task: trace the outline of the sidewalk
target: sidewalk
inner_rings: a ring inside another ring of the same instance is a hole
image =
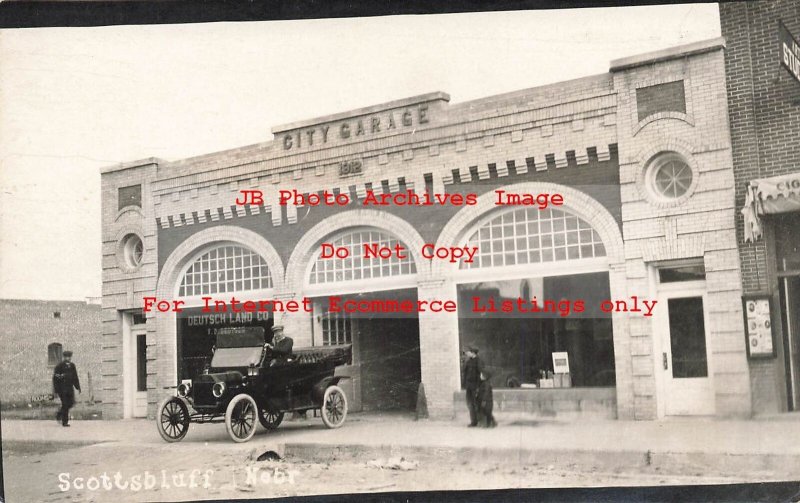
[[[468,428],[460,422],[416,421],[406,416],[353,414],[341,429],[327,430],[318,418],[309,417],[306,421],[287,421],[275,431],[259,433],[245,446],[229,441],[223,424],[192,425],[182,444],[211,442],[223,449],[274,449],[288,457],[319,461],[405,456],[412,459],[431,458],[454,464],[491,460],[523,464],[547,464],[625,469],[656,466],[668,471],[679,464],[684,469],[689,465],[701,471],[771,473],[780,478],[799,479],[800,473],[800,421],[688,419],[659,421],[578,421],[574,422],[542,421],[511,415],[498,417],[499,426],[494,429]],[[75,421],[69,430],[62,429],[55,421],[30,421],[8,420],[1,423],[3,442],[29,442],[115,442],[133,444],[163,444],[152,420],[96,421]]]

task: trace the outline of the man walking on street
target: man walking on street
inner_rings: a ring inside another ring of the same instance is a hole
[[[69,411],[74,404],[75,400],[74,389],[81,391],[77,370],[75,365],[71,361],[72,351],[63,351],[63,360],[54,368],[53,383],[54,393],[58,394],[61,402],[61,407],[56,416],[56,420],[61,422],[62,426],[69,427]]]
[[[473,346],[469,346],[465,353],[466,361],[464,365],[464,373],[466,393],[466,399],[470,417],[470,422],[469,427],[475,427],[478,423],[477,412],[478,414],[477,391],[480,385],[481,381],[480,377],[483,370],[483,365],[478,355],[478,349]]]

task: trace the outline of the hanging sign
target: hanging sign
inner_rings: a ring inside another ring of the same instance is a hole
[[[785,67],[798,83],[800,83],[800,44],[792,35],[782,22],[779,25],[779,54],[781,66]]]

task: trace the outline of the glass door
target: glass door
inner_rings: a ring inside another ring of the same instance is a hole
[[[672,416],[685,415],[713,415],[715,411],[715,395],[709,345],[709,331],[705,279],[705,269],[702,261],[698,260],[659,266],[657,271],[658,293],[658,304],[654,310],[653,327],[657,335],[655,364],[660,390],[658,398],[660,415]]]
[[[714,388],[710,377],[707,326],[703,293],[671,292],[660,295],[662,319],[655,321],[660,325],[662,332],[662,341],[661,368],[664,374],[665,415],[714,415]]]

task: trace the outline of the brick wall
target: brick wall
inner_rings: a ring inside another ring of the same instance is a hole
[[[721,29],[727,43],[725,64],[730,128],[732,141],[736,207],[741,208],[744,203],[747,184],[752,179],[781,175],[800,170],[800,86],[779,63],[777,36],[779,19],[797,37],[800,32],[800,3],[793,0],[772,0],[755,2],[720,2]],[[754,243],[745,243],[743,237],[743,217],[736,212],[736,229],[744,294],[768,292],[773,295],[774,327],[779,348],[778,359],[749,361],[754,411],[767,413],[785,410],[786,404],[781,325],[774,265],[768,258],[769,236]]]
[[[683,80],[637,88],[636,92],[637,110],[639,122],[653,114],[661,112],[675,112],[686,113],[686,103],[684,85]]]
[[[157,160],[150,159],[115,167],[101,176],[102,208],[101,212],[102,230],[102,288],[103,298],[101,319],[102,323],[102,338],[99,351],[101,361],[103,412],[105,418],[119,418],[123,416],[123,324],[125,320],[123,313],[141,312],[144,295],[148,295],[155,291],[157,276],[157,236],[154,220],[145,216],[152,214],[152,193],[149,183],[154,177]],[[155,349],[155,323],[149,323],[147,337],[147,381],[148,389],[154,390],[158,385],[158,365],[167,366],[171,363],[163,358],[158,360]],[[145,246],[141,265],[135,268],[125,267],[120,247],[121,240],[130,233],[138,234]],[[119,207],[119,188],[142,185],[141,206]]]
[[[616,70],[614,82],[619,95],[618,144],[620,152],[620,185],[626,262],[625,267],[627,294],[648,297],[656,291],[648,269],[662,261],[697,258],[703,261],[706,271],[706,307],[708,314],[709,371],[714,387],[714,413],[725,416],[750,414],[750,394],[743,328],[738,324],[726,323],[728,319],[741,320],[739,267],[733,222],[735,209],[729,132],[724,126],[727,113],[722,45],[718,42],[705,44],[704,53],[654,64],[644,61]],[[665,400],[681,399],[667,396],[658,399],[658,388],[664,374],[660,364],[663,341],[656,335],[654,319],[632,318],[630,324],[632,383],[636,418],[649,419],[665,413]],[[677,153],[693,172],[691,187],[683,196],[671,201],[654,197],[645,175],[650,164],[665,152]],[[664,97],[638,91],[682,81],[684,105],[661,112]]]
[[[97,348],[101,338],[100,305],[75,301],[0,300],[0,319],[4,320],[0,332],[0,365],[3,369],[0,384],[0,400],[4,407],[11,405],[26,405],[31,402],[31,398],[52,393],[52,380],[53,366],[48,365],[48,344],[61,343],[64,350],[74,351],[73,359],[78,369],[83,393],[77,396],[78,400],[101,399],[101,388],[100,353]],[[59,318],[53,315],[60,312]]]

